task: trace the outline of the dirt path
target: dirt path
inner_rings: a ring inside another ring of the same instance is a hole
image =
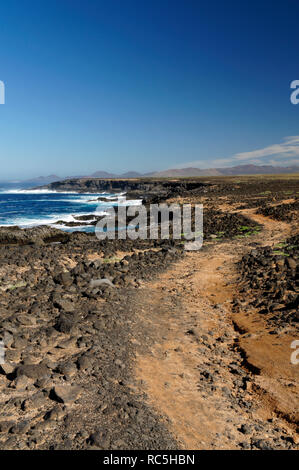
[[[170,430],[186,449],[285,448],[296,441],[293,427],[278,415],[277,402],[274,407],[272,396],[262,396],[270,387],[262,387],[262,380],[273,374],[273,358],[269,369],[269,354],[264,359],[264,375],[258,376],[259,382],[257,386],[254,362],[250,364],[244,357],[247,348],[251,349],[252,343],[251,337],[256,338],[264,325],[251,323],[256,330],[254,335],[243,319],[243,335],[236,328],[231,317],[231,302],[236,291],[237,274],[235,263],[253,243],[273,244],[289,235],[290,231],[289,225],[254,214],[254,210],[245,210],[242,212],[264,226],[262,233],[247,239],[213,244],[198,252],[190,252],[169,271],[161,275],[159,280],[144,287],[140,297],[140,317],[144,331],[149,332],[145,342],[149,345],[147,353],[141,352],[137,357],[136,377],[147,395],[151,406],[168,418]],[[269,348],[268,334],[263,333],[262,341]]]
[[[290,346],[293,341],[298,339],[298,333],[289,325],[273,335],[273,329],[269,326],[261,315],[254,311],[241,312],[234,316],[234,324],[243,334],[239,336],[238,344],[250,365],[259,371],[254,380],[254,387],[260,399],[276,414],[282,416],[289,422],[298,425],[299,421],[299,367],[290,363],[291,350]],[[263,225],[261,245],[275,245],[293,234],[293,228],[290,224],[279,222],[255,213],[247,210],[247,215],[258,223]]]

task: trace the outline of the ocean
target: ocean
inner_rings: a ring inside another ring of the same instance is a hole
[[[75,216],[90,214],[99,215],[103,215],[108,208],[116,203],[94,201],[98,196],[111,197],[114,195],[102,193],[101,194],[89,193],[66,193],[50,192],[46,190],[31,190],[18,186],[0,184],[0,226],[18,226],[21,228],[27,228],[46,224],[63,230],[70,231],[78,230],[90,232],[94,231],[94,226],[90,225],[90,222],[86,222],[84,226],[81,225],[70,227],[60,224],[56,225],[57,221],[72,222],[76,222]]]

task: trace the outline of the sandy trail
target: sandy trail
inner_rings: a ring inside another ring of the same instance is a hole
[[[282,376],[286,358],[281,359],[281,349],[286,350],[289,359],[289,337],[286,344],[275,337],[280,346],[276,349],[269,340],[269,335],[257,314],[239,317],[244,331],[240,334],[231,314],[231,302],[236,292],[238,275],[235,264],[252,244],[272,245],[290,235],[290,226],[253,213],[255,209],[241,211],[264,227],[261,233],[247,239],[213,244],[197,252],[188,252],[185,257],[157,280],[143,289],[140,318],[152,342],[148,352],[137,355],[136,377],[147,395],[150,405],[168,418],[171,431],[186,449],[221,449],[250,448],[254,439],[277,440],[277,428],[280,435],[286,433],[296,442],[294,428],[285,419],[287,402],[291,408],[296,398],[282,383],[288,379]],[[246,434],[239,432],[242,425],[247,425],[254,430]],[[262,375],[254,374],[256,361]],[[271,346],[272,356],[263,352]],[[274,399],[275,393],[280,395],[281,400]],[[258,335],[260,348],[256,349]],[[248,356],[249,360],[244,361],[244,356]],[[273,367],[276,361],[277,372]]]

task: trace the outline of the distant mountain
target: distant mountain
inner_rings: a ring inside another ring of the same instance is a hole
[[[40,176],[35,178],[24,180],[23,183],[26,183],[34,185],[39,185],[48,184],[64,179],[56,175],[49,175],[47,176]]]
[[[150,174],[150,176],[157,177],[174,177],[205,176],[217,176],[222,174],[217,170],[215,169],[203,169],[195,168],[189,167],[191,168],[171,169],[162,171]]]
[[[150,176],[157,177],[185,177],[208,176],[223,176],[246,175],[269,174],[278,174],[299,173],[299,166],[285,167],[276,167],[269,165],[250,165],[241,165],[233,167],[221,168],[214,168],[206,169],[192,168],[171,169],[151,174]]]
[[[118,176],[112,173],[110,173],[103,171],[98,171],[89,176],[87,177],[98,178],[105,178],[103,179],[117,178]]]
[[[139,178],[143,176],[142,174],[134,171],[129,171],[127,172],[122,174],[118,177],[126,179],[127,178]]]
[[[299,166],[283,167],[277,167],[269,165],[257,165],[250,164],[246,165],[241,165],[233,167],[227,168],[216,168],[223,175],[248,175],[253,174],[251,175],[258,174],[281,174],[294,173],[299,172]]]
[[[286,174],[299,173],[299,166],[279,167],[268,165],[257,165],[247,164],[231,167],[202,169],[193,167],[181,168],[175,168],[161,171],[142,174],[134,171],[129,171],[120,175],[103,171],[98,171],[88,176],[84,176],[60,177],[54,174],[46,176],[41,176],[34,178],[17,182],[8,182],[0,183],[0,187],[18,187],[30,187],[45,186],[52,183],[69,179],[91,178],[106,179],[117,179],[144,178],[167,178],[190,177],[213,176],[227,176],[269,174]]]

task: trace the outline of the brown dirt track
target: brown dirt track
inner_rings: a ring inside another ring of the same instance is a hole
[[[218,245],[211,243],[204,251],[190,253],[170,271],[161,275],[158,281],[148,285],[148,296],[142,296],[149,302],[144,304],[142,318],[146,328],[153,332],[153,346],[148,354],[138,356],[136,374],[143,384],[150,404],[170,419],[171,430],[186,449],[240,448],[240,434],[238,430],[243,423],[253,427],[259,422],[269,423],[262,437],[266,440],[277,426],[285,430],[294,444],[299,442],[296,430],[298,425],[299,385],[299,367],[290,363],[291,343],[298,338],[298,330],[292,327],[286,332],[274,335],[264,319],[254,310],[239,311],[237,315],[232,312],[232,300],[238,296],[238,273],[236,264],[245,251],[249,251],[254,243],[264,246],[273,246],[278,242],[287,238],[297,227],[256,214],[256,209],[245,209],[240,212],[263,227],[260,233],[245,240],[226,241]],[[242,398],[254,404],[253,410],[249,412],[241,406],[231,406],[226,394],[221,393],[223,387],[229,388],[236,397],[241,393]],[[230,363],[235,363],[247,373],[245,390],[236,389],[233,383]],[[204,388],[198,388],[199,372],[204,365],[217,384],[211,394]],[[215,338],[225,336],[225,349],[219,352]],[[220,204],[219,209],[233,211],[232,204]],[[250,440],[246,439],[244,448],[249,448]]]

